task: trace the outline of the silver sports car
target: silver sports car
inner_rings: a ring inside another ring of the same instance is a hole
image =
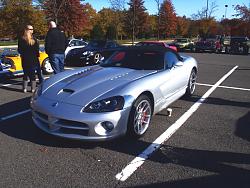
[[[61,137],[73,139],[92,140],[105,140],[110,139],[127,134],[137,137],[142,136],[147,130],[150,125],[150,121],[152,116],[165,108],[185,94],[190,95],[194,93],[197,74],[197,63],[194,58],[186,56],[181,56],[176,52],[171,49],[152,47],[127,47],[116,51],[110,58],[98,65],[63,72],[53,76],[38,87],[31,100],[32,117],[37,127],[50,134]]]

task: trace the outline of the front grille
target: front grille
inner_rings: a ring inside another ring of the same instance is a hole
[[[37,111],[34,111],[37,116],[44,121],[48,122],[46,121],[48,121],[48,116],[45,114],[41,113]]]
[[[60,134],[60,133],[65,134],[84,136],[88,136],[89,131],[89,127],[87,124],[80,122],[70,120],[55,118],[57,117],[51,117],[47,115],[37,111],[34,111],[35,118],[36,118],[40,125],[49,131],[53,132],[54,131],[55,131]]]
[[[82,129],[88,129],[88,125],[87,124],[75,121],[67,120],[63,119],[59,119],[56,123],[58,125],[65,127],[72,127]]]
[[[61,129],[60,127],[60,132],[64,134],[71,134],[75,135],[88,136],[88,132],[90,131],[86,130],[82,130],[74,129],[70,129],[63,127]]]

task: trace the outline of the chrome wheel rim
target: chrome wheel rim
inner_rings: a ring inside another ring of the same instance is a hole
[[[142,100],[137,106],[135,111],[134,118],[134,130],[137,135],[141,135],[145,133],[148,128],[150,122],[151,116],[151,106],[148,100]]]
[[[49,59],[46,59],[44,62],[44,70],[49,73],[52,73],[53,71],[53,69],[49,61]]]
[[[196,81],[197,76],[196,78],[196,73],[193,71],[191,75],[189,84],[190,86],[190,92],[191,94],[194,93],[195,89]]]
[[[100,59],[102,58],[101,54],[97,53],[96,55],[95,53],[94,59],[94,63],[99,63]]]

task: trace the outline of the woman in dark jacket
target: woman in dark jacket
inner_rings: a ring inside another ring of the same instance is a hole
[[[37,40],[33,37],[33,27],[30,25],[26,25],[25,29],[23,34],[18,41],[18,52],[20,53],[21,57],[22,66],[24,74],[23,79],[23,92],[27,92],[28,81],[28,77],[30,79],[31,83],[31,92],[35,92],[36,82],[36,71],[38,71],[38,75],[40,74],[41,77],[41,72],[40,65],[38,57],[39,57],[39,44]],[[43,78],[39,78],[40,81],[41,83],[41,79]]]

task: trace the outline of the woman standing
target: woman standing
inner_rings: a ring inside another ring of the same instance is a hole
[[[39,77],[39,78],[41,84],[43,78],[40,78],[41,76],[41,70],[39,61],[38,56],[39,58],[39,44],[37,40],[33,36],[33,28],[31,25],[27,25],[24,30],[23,34],[18,41],[18,52],[20,53],[21,57],[22,66],[24,74],[23,79],[23,92],[27,93],[28,79],[30,79],[31,83],[31,92],[34,92],[36,87],[36,70]]]

